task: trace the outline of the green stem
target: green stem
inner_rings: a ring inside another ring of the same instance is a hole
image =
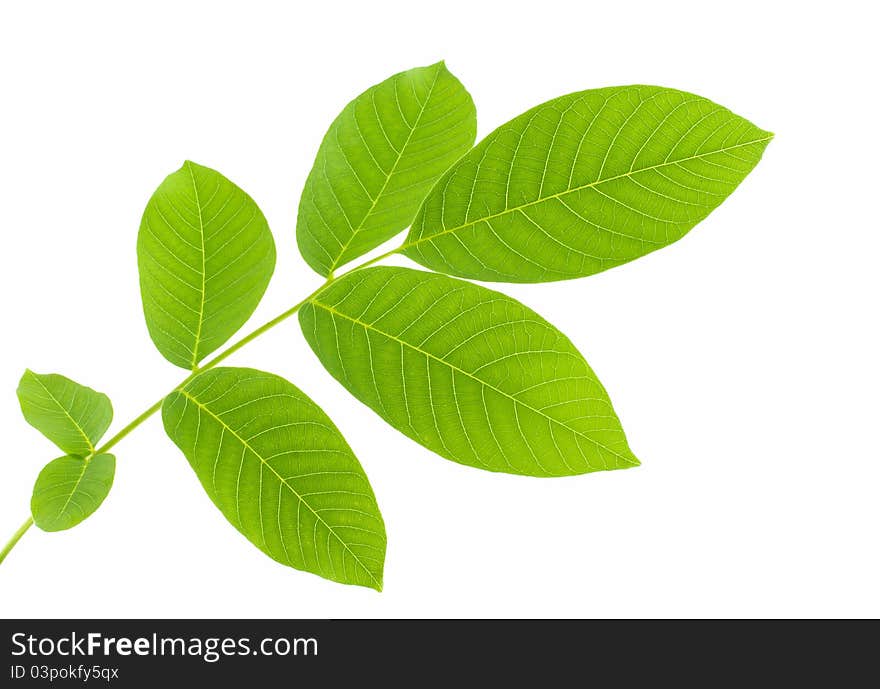
[[[0,563],[3,562],[8,554],[22,537],[34,523],[33,518],[29,517],[13,535],[0,553]]]
[[[287,310],[270,320],[235,342],[205,364],[194,369],[190,375],[173,389],[177,391],[202,372],[212,368],[239,350],[252,341],[298,312],[301,307],[339,279],[350,273],[369,267],[398,252],[401,247],[397,247],[348,271],[339,277],[330,276],[323,284],[306,297]],[[94,454],[100,454],[108,451],[161,408],[165,395],[123,428],[105,443],[95,450]],[[34,522],[30,517],[16,532],[0,553],[0,564]]]
[[[103,445],[94,451],[95,455],[104,453],[108,451],[132,431],[152,415],[160,408],[164,398],[155,403],[132,421]]]
[[[208,362],[194,371],[192,375],[183,383],[178,388],[182,386],[198,373],[212,368],[222,361],[236,352],[255,339],[296,313],[304,304],[315,296],[327,286],[331,284],[334,280],[330,279],[308,296],[284,312],[272,319],[237,341]]]

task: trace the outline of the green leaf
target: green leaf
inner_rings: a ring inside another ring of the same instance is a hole
[[[472,99],[462,85],[441,63],[402,72],[369,89],[350,102],[332,124],[324,138],[302,194],[297,223],[297,239],[300,250],[308,264],[322,275],[327,276],[340,266],[374,248],[410,225],[426,193],[441,174],[473,145],[476,134],[476,114]]]
[[[208,495],[233,526],[270,557],[286,565],[314,573],[337,582],[361,585],[381,590],[386,539],[384,525],[372,489],[355,455],[326,414],[296,386],[278,376],[246,368],[217,368],[206,371],[166,398],[162,411],[166,432],[188,459]]]
[[[381,267],[351,272],[314,297],[299,312],[304,335],[326,369],[354,395],[394,427],[426,447],[451,460],[487,470],[538,476],[557,476],[631,467],[640,464],[631,452],[604,388],[574,345],[552,325],[520,303],[498,292],[445,276],[401,268]]]
[[[773,135],[707,99],[676,90],[651,86],[625,86],[578,92],[543,103],[495,130],[446,173],[428,195],[403,246],[403,253],[426,267],[454,275],[488,281],[537,282],[560,280],[590,275],[627,262],[677,241],[719,205],[756,165]]]
[[[203,358],[219,347],[241,327],[253,313],[268,285],[275,266],[275,245],[265,218],[255,202],[242,190],[216,171],[187,161],[180,169],[167,177],[152,196],[144,212],[138,236],[138,262],[144,311],[150,336],[163,356],[178,366],[193,370]]]
[[[97,443],[109,427],[113,414],[111,402],[107,396],[58,374],[38,374],[26,369],[18,385],[17,394],[25,420],[66,453],[73,455],[88,455],[94,452]]]
[[[45,466],[36,480],[31,501],[31,510],[35,524],[45,531],[62,531],[77,525],[98,509],[108,494],[113,482],[115,470],[115,457],[111,454],[100,454],[90,458],[66,456],[54,460]]]

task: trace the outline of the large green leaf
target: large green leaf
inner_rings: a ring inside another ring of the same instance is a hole
[[[495,130],[444,175],[427,197],[402,248],[407,256],[427,267],[455,275],[489,281],[532,282],[560,280],[593,274],[632,260],[678,240],[722,202],[757,164],[772,135],[715,103],[689,93],[652,86],[628,86],[582,91],[543,103]]]
[[[152,196],[144,212],[138,236],[138,262],[144,311],[150,335],[162,355],[178,366],[193,370],[204,357],[219,347],[241,327],[254,311],[267,287],[275,266],[275,245],[265,218],[255,202],[242,190],[216,171],[187,161],[180,169],[167,177]]]
[[[301,253],[312,268],[326,276],[345,263],[365,253],[409,226],[429,188],[444,171],[473,145],[476,133],[476,112],[471,98],[460,82],[441,63],[402,72],[369,89],[350,102],[332,124],[323,140],[301,198],[297,223],[297,240]]]
[[[270,557],[288,566],[315,573],[337,582],[362,585],[381,590],[386,540],[384,526],[372,489],[356,457],[326,414],[297,387],[276,375],[245,368],[217,368],[206,371],[166,398],[162,411],[165,430],[186,456],[210,498],[226,517],[247,538]]]
[[[89,458],[68,456],[56,459],[46,465],[37,478],[34,488],[31,503],[32,516],[36,525],[46,531],[61,531],[77,525],[98,509],[109,492],[113,482],[115,470],[115,457],[111,454],[100,454]]]
[[[17,394],[23,414],[28,423],[34,427],[66,453],[85,456],[94,452],[95,446],[110,425],[113,414],[111,402],[107,396],[58,374],[38,374],[27,369],[18,383]]]
[[[299,313],[304,335],[326,369],[359,399],[403,433],[448,459],[487,470],[539,476],[558,476],[637,466],[604,388],[574,345],[552,325],[520,303],[500,293],[445,276],[401,268],[382,267],[351,272],[310,300]]]

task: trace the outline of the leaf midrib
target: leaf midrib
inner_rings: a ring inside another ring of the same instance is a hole
[[[186,166],[192,183],[199,223],[199,231],[201,247],[201,286],[197,328],[193,345],[191,366],[192,370],[196,370],[198,361],[198,351],[201,338],[202,327],[204,320],[204,313],[206,298],[206,260],[205,231],[201,207],[197,185],[191,163],[187,161]]]
[[[359,319],[348,315],[330,306],[312,299],[310,303],[321,308],[392,340],[444,365],[449,368],[508,398],[515,403],[561,426],[574,434],[607,451],[622,461],[637,467],[639,462],[625,456],[593,438],[534,407],[482,379],[429,352],[398,337]]]
[[[91,453],[94,453],[95,448],[89,437],[77,421],[46,386],[37,376],[33,376],[34,379],[50,398],[70,421],[79,434],[83,437]]]
[[[380,590],[382,585],[368,568],[339,535],[280,474],[243,438],[220,417],[185,390],[179,387],[178,392],[214,419],[231,434],[248,450],[261,461],[292,494],[313,514],[317,521],[324,525],[333,536],[351,556],[376,585]]]
[[[404,242],[398,250],[401,251],[444,235],[457,232],[463,229],[507,215],[555,199],[560,199],[569,194],[596,187],[602,184],[624,178],[628,178],[637,174],[692,160],[698,159],[752,145],[770,141],[773,137],[773,133],[765,137],[702,153],[674,160],[666,160],[662,163],[633,170],[610,177],[598,180],[553,194],[492,214],[425,236],[413,241]]]
[[[418,127],[438,81],[441,69],[438,67],[424,102],[414,123],[389,172],[380,190],[372,201],[371,206],[362,218],[357,227],[352,229],[352,233],[346,242],[341,247],[338,255],[331,265],[329,271],[331,275],[341,263],[347,250],[356,236],[361,232],[367,220],[374,211],[405,153],[414,133]]]
[[[64,504],[60,510],[56,519],[60,519],[65,513],[67,508],[72,500],[72,498],[78,489],[84,477],[90,462],[96,455],[93,454],[88,457],[83,459],[83,463],[78,477],[72,489],[68,494]]]

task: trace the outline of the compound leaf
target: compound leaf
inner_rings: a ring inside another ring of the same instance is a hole
[[[351,272],[311,299],[299,312],[304,335],[326,369],[355,396],[400,431],[447,459],[487,470],[538,476],[558,476],[638,466],[605,390],[580,353],[562,333],[524,305],[500,293],[450,277],[403,268],[379,267]]]
[[[473,145],[476,133],[476,115],[473,101],[463,86],[442,63],[399,73],[365,91],[346,106],[330,127],[322,142],[301,198],[297,222],[297,243],[307,263],[325,277],[340,266],[372,249],[410,225],[426,193],[441,174]]]
[[[111,402],[107,396],[59,374],[39,374],[27,369],[18,383],[17,394],[25,420],[67,454],[85,456],[94,452],[97,443],[107,430],[112,420],[113,412]]]
[[[544,282],[585,276],[623,264],[678,240],[722,202],[753,169],[773,135],[711,101],[689,93],[653,86],[624,86],[577,92],[540,105],[495,130],[459,161],[438,182],[427,197],[404,244],[403,253],[424,266],[458,276],[489,281]]]
[[[176,365],[193,370],[204,357],[219,347],[241,327],[254,311],[267,287],[275,266],[275,245],[265,218],[255,202],[241,189],[216,171],[188,161],[179,169],[167,177],[151,197],[144,212],[138,236],[137,253],[144,313],[151,338],[162,355]]]
[[[115,455],[105,453],[89,457],[64,456],[51,461],[39,474],[34,487],[31,503],[32,516],[36,525],[46,531],[62,531],[77,525],[98,509],[110,491],[115,473]]]
[[[320,408],[293,384],[275,375],[247,368],[216,368],[204,372],[166,398],[161,409],[166,432],[185,455],[212,501],[240,532],[266,554],[285,565],[311,572],[338,582],[381,589],[386,539],[383,521],[372,490],[363,469],[337,428]]]

